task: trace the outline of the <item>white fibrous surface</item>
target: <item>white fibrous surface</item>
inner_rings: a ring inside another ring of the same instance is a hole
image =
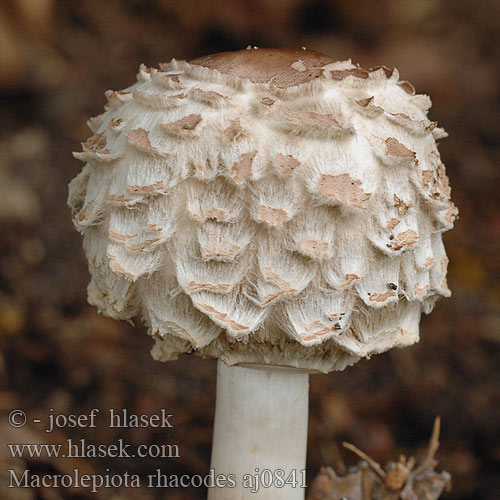
[[[292,366],[326,372],[343,368],[366,356],[418,341],[420,312],[430,312],[438,296],[450,296],[446,281],[447,260],[441,233],[451,228],[457,213],[435,140],[447,135],[427,118],[430,98],[415,94],[411,83],[398,81],[398,72],[381,68],[368,71],[337,63],[313,81],[285,89],[221,74],[217,70],[173,60],[158,70],[140,67],[137,84],[121,92],[108,91],[106,112],[88,122],[94,133],[75,156],[86,163],[82,171],[70,184],[69,202],[77,229],[82,233],[91,276],[88,301],[105,314],[119,320],[142,316],[155,340],[153,356],[160,360],[174,359],[181,353],[192,352],[224,360],[228,365],[253,363]]]

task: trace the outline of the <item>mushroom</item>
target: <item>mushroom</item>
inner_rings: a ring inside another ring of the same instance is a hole
[[[364,69],[348,61],[336,61],[312,50],[250,49],[207,56],[188,62],[174,60],[155,69],[141,66],[136,83],[124,91],[108,91],[106,111],[88,122],[94,134],[74,156],[87,163],[70,185],[69,200],[76,228],[81,232],[92,278],[88,290],[89,302],[111,318],[128,320],[141,315],[154,339],[153,358],[164,362],[185,352],[218,359],[216,409],[212,464],[216,474],[235,475],[235,487],[221,484],[209,490],[210,500],[260,498],[302,500],[306,452],[309,373],[339,371],[370,355],[418,342],[420,312],[430,313],[438,296],[450,296],[446,281],[447,260],[441,234],[452,227],[457,211],[451,200],[448,182],[435,141],[447,135],[426,117],[431,100],[400,79],[397,71],[383,67]]]

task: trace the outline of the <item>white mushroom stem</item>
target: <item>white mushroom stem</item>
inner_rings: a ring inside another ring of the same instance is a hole
[[[216,475],[233,475],[235,486],[209,488],[208,500],[245,500],[250,499],[271,500],[304,500],[308,413],[309,374],[304,371],[288,369],[227,367],[222,361],[218,361],[216,406],[211,467]],[[293,479],[297,482],[294,488]]]

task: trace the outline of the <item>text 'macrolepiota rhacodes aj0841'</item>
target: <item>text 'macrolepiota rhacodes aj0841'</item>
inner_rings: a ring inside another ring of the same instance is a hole
[[[218,359],[217,395],[212,462],[216,474],[235,474],[237,486],[210,488],[209,499],[302,499],[305,491],[292,485],[262,489],[255,495],[241,485],[242,475],[265,469],[299,473],[305,467],[308,406],[308,374],[341,370],[372,354],[418,342],[421,311],[430,313],[438,296],[450,296],[446,282],[447,260],[441,234],[452,227],[457,211],[450,199],[450,190],[436,142],[447,134],[426,116],[432,102],[387,66],[368,69],[309,50],[250,49],[207,56],[189,62],[173,60],[156,68],[140,67],[136,83],[122,91],[107,91],[106,112],[88,121],[93,134],[75,156],[86,164],[70,185],[69,200],[76,228],[83,234],[83,243],[92,278],[88,290],[89,301],[104,314],[117,319],[142,318],[154,340],[153,357],[161,362],[175,359],[183,352]]]

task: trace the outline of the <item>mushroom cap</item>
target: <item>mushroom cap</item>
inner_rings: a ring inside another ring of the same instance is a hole
[[[89,301],[103,313],[119,320],[141,316],[155,340],[153,357],[165,361],[190,352],[236,364],[279,365],[324,372],[340,370],[362,358],[418,341],[420,312],[430,312],[437,298],[450,295],[446,282],[447,259],[441,233],[451,228],[457,211],[450,199],[450,189],[435,141],[447,134],[427,118],[430,98],[416,94],[411,83],[399,81],[398,71],[383,67],[366,70],[348,61],[335,61],[316,52],[284,49],[250,49],[204,57],[190,62],[173,60],[157,69],[140,67],[137,83],[122,91],[107,91],[106,111],[88,122],[94,133],[75,156],[86,163],[82,171],[70,184],[69,200],[76,228],[82,233],[90,272]]]

